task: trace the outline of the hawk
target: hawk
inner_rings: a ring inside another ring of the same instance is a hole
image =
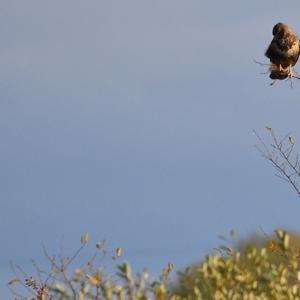
[[[277,23],[273,28],[273,38],[268,48],[265,53],[265,56],[269,58],[271,63],[270,72],[270,78],[276,80],[274,79],[282,80],[288,77],[291,78],[293,77],[293,72],[292,67],[296,64],[299,57],[300,49],[300,42],[298,37],[294,31],[286,24],[282,23]]]

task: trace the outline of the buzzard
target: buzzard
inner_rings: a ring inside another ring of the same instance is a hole
[[[277,23],[273,28],[273,38],[268,48],[265,53],[265,56],[269,58],[271,63],[270,72],[270,78],[276,80],[274,79],[282,80],[288,77],[291,78],[293,77],[293,72],[292,68],[297,62],[299,56],[300,48],[300,42],[298,37],[294,31],[286,24],[282,23]]]

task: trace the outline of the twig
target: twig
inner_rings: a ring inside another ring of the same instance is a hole
[[[66,270],[65,266],[58,266],[56,262],[55,257],[52,258],[48,253],[46,248],[44,244],[43,243],[43,248],[44,254],[51,264],[54,267],[58,270],[64,279],[65,282],[69,287],[73,295],[73,299],[76,300],[77,300],[78,297],[77,296],[76,290],[73,284],[69,278],[68,277],[65,271],[67,271]],[[78,252],[77,250],[76,254]]]
[[[300,171],[298,167],[299,165],[299,155],[297,154],[295,161],[292,161],[291,157],[294,147],[294,143],[290,146],[285,147],[285,144],[290,135],[290,134],[285,135],[282,139],[278,141],[277,137],[271,128],[267,128],[270,134],[273,142],[269,145],[275,150],[271,152],[265,142],[255,130],[254,133],[263,147],[263,150],[256,145],[255,147],[257,148],[264,158],[271,162],[274,167],[279,173],[275,175],[291,184],[296,193],[300,196],[300,189],[298,186],[296,179],[300,177]]]
[[[21,280],[20,276],[17,271],[16,268],[22,273],[25,278],[29,278],[29,276],[18,266],[13,264],[13,262],[10,262],[10,267],[12,271],[15,276],[19,281],[19,282],[30,294],[35,296],[35,292],[34,294],[33,292],[28,286],[24,284],[23,280]]]

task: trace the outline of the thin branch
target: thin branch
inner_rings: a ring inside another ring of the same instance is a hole
[[[68,277],[65,271],[66,271],[65,266],[58,266],[56,262],[55,257],[52,258],[48,253],[46,248],[44,244],[43,243],[43,248],[44,254],[51,264],[53,266],[58,270],[64,279],[65,282],[69,287],[73,295],[73,299],[75,300],[79,297],[77,297],[77,293],[75,288],[73,284],[69,278]],[[77,250],[76,254],[78,252]]]
[[[35,296],[35,292],[34,294],[33,292],[28,286],[24,284],[23,280],[21,280],[20,276],[17,271],[16,268],[22,273],[25,278],[29,278],[29,276],[18,266],[13,264],[13,262],[10,262],[10,267],[12,271],[16,278],[17,280],[18,278],[19,282],[27,291],[28,292],[32,295]]]
[[[268,148],[266,143],[255,130],[254,133],[258,139],[263,148],[263,149],[256,145],[256,149],[261,153],[264,158],[271,162],[273,166],[278,172],[280,174],[276,174],[276,176],[288,182],[293,188],[300,197],[300,189],[298,186],[296,179],[300,177],[299,154],[297,154],[296,158],[293,162],[292,155],[294,148],[294,144],[290,145],[286,145],[288,139],[290,139],[290,133],[284,136],[282,139],[278,140],[273,130],[267,127],[267,129],[272,139],[272,142]],[[272,153],[269,148],[269,147],[273,148]]]
[[[299,177],[300,175],[300,174],[299,174],[297,169],[295,168],[293,163],[289,160],[289,156],[286,155],[282,149],[282,144],[283,140],[282,140],[279,145],[275,137],[274,138],[275,144],[280,154],[288,164],[295,172]],[[285,139],[288,137],[283,138]]]

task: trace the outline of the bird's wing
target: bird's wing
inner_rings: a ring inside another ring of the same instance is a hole
[[[276,62],[274,61],[285,59],[287,55],[287,49],[281,45],[280,41],[273,39],[271,43],[265,53],[265,56],[269,58],[272,62]]]

